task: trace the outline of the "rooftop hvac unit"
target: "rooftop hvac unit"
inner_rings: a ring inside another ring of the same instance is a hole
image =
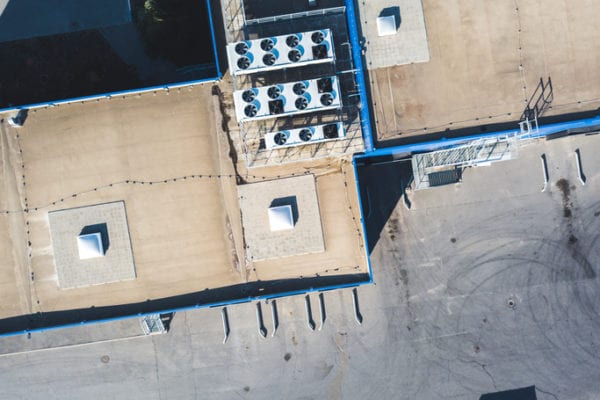
[[[318,30],[238,42],[227,45],[227,52],[231,75],[239,75],[318,63],[334,62],[334,54],[332,37],[330,29]]]
[[[309,80],[292,82],[264,87],[241,90],[234,92],[234,100],[236,111],[237,121],[241,122],[251,120],[264,119],[296,114],[339,108],[341,104],[339,85],[337,77],[333,76]]]
[[[267,133],[265,136],[265,144],[267,149],[273,149],[311,144],[339,139],[345,137],[345,132],[342,123],[337,122],[330,124],[311,126],[295,129]]]

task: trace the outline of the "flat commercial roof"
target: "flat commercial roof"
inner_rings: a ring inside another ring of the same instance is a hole
[[[52,320],[53,312],[75,309],[85,309],[73,318],[92,319],[98,312],[106,317],[176,306],[191,306],[202,302],[231,300],[259,291],[263,281],[276,280],[286,284],[281,287],[272,284],[268,289],[277,292],[284,289],[320,286],[319,276],[340,276],[343,282],[359,275],[363,281],[368,271],[353,219],[359,219],[354,188],[353,169],[348,160],[332,168],[325,160],[293,167],[248,171],[241,165],[236,166],[246,182],[275,179],[279,176],[304,173],[307,167],[316,177],[317,196],[320,200],[326,251],[313,258],[309,255],[293,257],[283,266],[275,260],[253,264],[246,261],[234,170],[225,133],[220,131],[220,116],[213,111],[218,108],[218,97],[211,94],[211,87],[200,86],[176,90],[35,110],[31,110],[23,127],[16,129],[2,122],[3,156],[2,184],[9,189],[0,200],[0,210],[9,210],[0,216],[0,319],[42,312],[47,321]],[[117,201],[124,202],[135,267],[135,280],[64,290],[58,287],[48,216],[49,212]],[[158,300],[183,295],[167,302]],[[115,311],[105,307],[124,306]],[[183,296],[201,292],[202,296]],[[242,288],[249,281],[250,289]]]
[[[430,60],[430,53],[428,44],[427,29],[424,17],[422,0],[372,0],[367,3],[358,1],[358,8],[360,15],[362,33],[365,38],[364,47],[366,51],[365,55],[366,63],[365,67],[369,70],[399,65],[426,62]]]
[[[483,2],[476,0],[424,0],[423,4],[429,51],[431,56],[429,62],[369,70],[374,117],[379,141],[396,139],[396,143],[406,138],[414,142],[416,137],[449,130],[443,135],[450,135],[457,129],[472,127],[474,133],[501,130],[490,125],[510,122],[515,127],[528,101],[534,94],[542,77],[546,81],[550,76],[553,86],[552,107],[542,115],[549,116],[594,110],[600,106],[600,70],[596,67],[600,53],[600,28],[594,17],[600,13],[600,3],[583,0],[551,0],[543,2],[520,2],[517,11],[514,2]],[[367,44],[367,61],[370,56]],[[405,22],[403,17],[399,30]]]

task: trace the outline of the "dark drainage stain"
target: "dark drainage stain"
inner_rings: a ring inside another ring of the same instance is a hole
[[[291,353],[287,353],[284,355],[284,359],[286,362],[290,360],[292,356]]]
[[[572,215],[570,199],[571,190],[569,186],[569,181],[563,178],[562,178],[556,182],[556,185],[562,193],[563,216],[566,218],[570,218]]]
[[[110,359],[111,358],[107,355],[103,355],[100,360],[101,360],[101,362],[106,364],[109,363]]]

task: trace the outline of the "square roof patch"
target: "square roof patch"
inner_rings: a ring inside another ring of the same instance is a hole
[[[248,259],[255,261],[313,253],[325,251],[321,219],[316,189],[315,179],[313,175],[304,176],[260,182],[238,186],[238,191],[246,244],[246,251]]]
[[[63,289],[102,284],[135,279],[135,270],[125,209],[124,202],[115,202],[48,212],[54,257],[59,287]]]

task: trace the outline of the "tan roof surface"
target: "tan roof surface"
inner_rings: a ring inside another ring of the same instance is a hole
[[[2,154],[3,161],[1,180],[5,195],[0,197],[0,210],[12,211],[0,216],[0,318],[32,313],[133,303],[230,286],[258,279],[287,279],[320,274],[367,273],[360,234],[354,227],[359,218],[355,196],[353,172],[348,160],[330,160],[247,171],[238,155],[236,167],[248,182],[311,171],[315,176],[322,217],[326,251],[315,258],[311,256],[294,257],[282,268],[275,268],[277,261],[255,264],[246,261],[234,170],[230,157],[228,140],[221,128],[217,96],[212,96],[209,85],[190,88],[117,98],[30,111],[24,127],[17,129],[1,124]],[[59,290],[47,212],[123,200],[126,209],[136,276],[134,280],[65,290]],[[331,202],[344,204],[331,210],[323,204]]]

